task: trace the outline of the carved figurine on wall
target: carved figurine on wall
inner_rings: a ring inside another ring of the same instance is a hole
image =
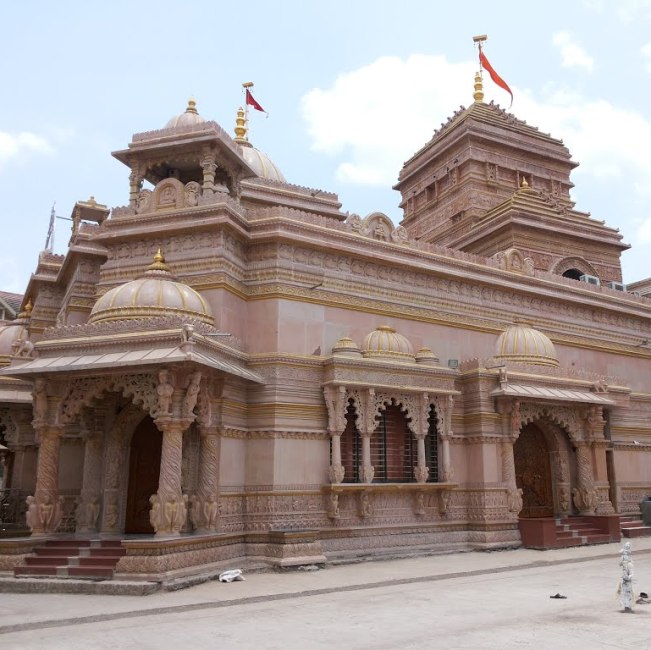
[[[166,415],[171,415],[171,405],[174,388],[170,382],[169,371],[165,370],[161,370],[158,375],[159,381],[157,388],[158,402],[157,416]]]

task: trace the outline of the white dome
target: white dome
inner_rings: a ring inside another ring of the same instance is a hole
[[[240,149],[242,156],[259,177],[270,180],[285,183],[286,179],[280,170],[266,154],[251,146],[240,145]]]
[[[98,299],[90,314],[89,323],[117,320],[126,320],[175,315],[190,317],[212,325],[214,321],[209,306],[200,294],[186,284],[175,280],[165,263],[162,255],[159,251],[143,276],[112,289]]]
[[[362,353],[364,357],[370,357],[392,359],[403,361],[414,361],[413,347],[406,337],[396,332],[395,328],[385,325],[377,328],[366,336],[362,348]]]
[[[518,321],[513,325],[509,326],[498,338],[495,345],[495,358],[537,365],[558,366],[559,364],[555,348],[551,340],[543,333],[533,328],[530,324],[523,321]]]
[[[205,122],[205,119],[199,115],[196,109],[196,104],[195,100],[191,98],[188,102],[188,106],[184,112],[172,118],[166,123],[165,128],[181,128],[203,123]]]

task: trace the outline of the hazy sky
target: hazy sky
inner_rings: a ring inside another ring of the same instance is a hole
[[[391,190],[401,166],[459,106],[471,104],[476,57],[472,35],[488,33],[485,53],[516,95],[510,112],[565,142],[580,167],[573,173],[575,206],[621,231],[634,248],[623,255],[625,283],[651,276],[651,55],[651,0],[548,0],[544,3],[352,0],[248,2],[186,0],[182,2],[25,0],[3,4],[0,45],[4,91],[0,112],[0,190],[2,194],[0,253],[0,290],[22,292],[44,246],[51,207],[56,200],[56,214],[68,217],[76,200],[94,198],[112,207],[128,203],[128,169],[110,156],[111,151],[125,148],[133,133],[161,128],[170,117],[183,111],[192,94],[200,114],[232,132],[244,81],[255,81],[254,95],[271,116],[252,112],[250,141],[273,159],[291,183],[337,192],[345,210],[363,215],[381,210],[397,223],[401,218],[398,193]],[[54,251],[64,254],[70,234],[70,222],[58,220]],[[511,98],[485,78],[486,98],[507,107]]]

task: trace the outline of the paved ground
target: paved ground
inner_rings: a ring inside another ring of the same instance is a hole
[[[49,594],[0,594],[0,648],[92,648],[131,649],[163,648],[278,649],[386,649],[429,648],[506,650],[528,648],[539,650],[591,650],[629,648],[651,650],[651,605],[637,605],[633,615],[623,614],[615,593],[619,574],[619,544],[544,552],[521,550],[486,553],[467,553],[340,566],[314,572],[260,573],[247,575],[245,581],[228,584],[212,582],[177,592],[163,592],[144,597]],[[637,591],[651,592],[651,539],[632,541]],[[567,599],[549,599],[558,592]]]

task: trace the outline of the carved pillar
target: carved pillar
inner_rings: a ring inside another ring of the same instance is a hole
[[[27,506],[26,521],[31,530],[33,535],[45,535],[56,531],[61,521],[62,515],[62,498],[58,494],[58,474],[60,439],[64,429],[59,425],[39,425],[37,431],[40,438],[40,445],[38,455],[35,494],[27,497]]]
[[[375,413],[375,393],[374,389],[369,389],[364,396],[364,412],[362,420],[363,424],[363,431],[360,432],[362,439],[362,464],[360,470],[360,475],[363,483],[372,483],[374,476],[374,468],[371,462],[371,450],[370,445],[371,437],[376,428]]]
[[[577,442],[576,449],[577,473],[577,486],[573,490],[573,497],[575,505],[581,514],[589,515],[595,513],[598,503],[598,495],[594,485],[593,470],[592,465],[590,443],[586,441]]]
[[[203,183],[202,187],[203,193],[209,196],[213,194],[215,189],[215,174],[217,167],[215,160],[215,156],[214,152],[208,155],[202,160],[203,178]]]
[[[427,463],[425,449],[425,439],[428,433],[429,397],[427,393],[422,393],[420,399],[418,417],[413,419],[417,429],[414,435],[417,442],[417,464],[414,470],[414,476],[417,483],[426,483],[430,472]]]
[[[415,478],[418,483],[426,483],[429,475],[429,469],[426,464],[425,447],[425,435],[421,433],[416,435],[417,447],[417,465],[414,469],[414,474]]]
[[[183,432],[188,426],[187,420],[159,419],[154,422],[163,433],[160,470],[158,491],[150,499],[152,506],[150,513],[150,521],[157,535],[178,535],[185,522],[187,514],[187,495],[182,494],[182,450]]]
[[[502,480],[507,489],[507,505],[509,512],[517,515],[523,508],[522,489],[517,487],[514,454],[514,445],[520,435],[521,427],[521,423],[520,404],[518,400],[513,400],[510,405],[510,412],[504,414],[505,419],[506,438],[501,447],[502,471]]]
[[[220,444],[219,431],[215,428],[208,428],[200,427],[200,451],[197,493],[191,499],[191,509],[190,514],[193,525],[198,532],[214,532],[218,530],[219,466]]]
[[[101,490],[103,438],[99,432],[92,432],[86,437],[85,444],[82,488],[76,511],[76,532],[96,532],[100,510]]]
[[[345,469],[341,460],[341,437],[346,425],[345,415],[346,395],[346,390],[345,386],[325,386],[324,392],[328,413],[328,430],[331,440],[331,464],[329,470],[329,479],[331,483],[341,483],[345,475]]]
[[[454,476],[454,470],[451,463],[450,450],[449,441],[453,434],[452,429],[452,414],[454,406],[453,396],[449,395],[442,398],[437,398],[436,403],[439,419],[439,436],[441,443],[441,470],[440,474],[442,482],[449,482],[453,480]]]
[[[136,208],[138,196],[142,186],[143,178],[137,165],[134,165],[129,176],[129,207]]]

